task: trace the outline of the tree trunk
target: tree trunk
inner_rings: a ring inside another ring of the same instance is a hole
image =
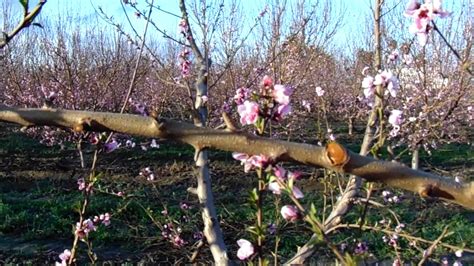
[[[353,135],[353,117],[349,117],[348,122],[348,135],[351,136]]]
[[[411,168],[416,170],[419,169],[419,147],[418,147],[413,150],[411,164]]]

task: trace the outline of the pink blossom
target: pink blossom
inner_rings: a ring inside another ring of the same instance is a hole
[[[274,235],[276,233],[277,227],[274,223],[269,223],[268,226],[268,233],[272,235]]]
[[[362,83],[362,87],[365,88],[375,87],[374,86],[374,78],[372,76],[368,75],[363,79]]]
[[[107,153],[109,153],[115,150],[120,146],[118,142],[114,139],[112,139],[112,141],[108,143],[107,142],[104,146],[104,151]]]
[[[366,243],[364,242],[359,242],[356,246],[355,250],[354,248],[354,253],[356,254],[360,254],[364,253],[368,251],[368,247]]]
[[[96,231],[96,228],[93,221],[91,219],[87,219],[82,222],[82,224],[79,223],[79,221],[76,225],[76,227],[75,234],[81,239],[82,239],[88,236],[88,234],[92,231]]]
[[[273,85],[273,82],[272,78],[267,75],[265,75],[262,80],[262,85],[265,87],[269,87]]]
[[[237,241],[238,246],[240,247],[237,252],[237,257],[241,260],[245,260],[249,258],[250,256],[254,254],[254,248],[252,244],[252,243],[247,240],[243,239],[241,239]]]
[[[188,60],[183,60],[181,63],[181,73],[183,77],[185,77],[189,76],[191,68],[191,62]]]
[[[449,265],[449,262],[447,258],[445,257],[443,257],[441,261],[441,265],[445,266]]]
[[[418,41],[421,46],[425,46],[427,42],[427,36],[429,32],[431,29],[430,23],[432,19],[432,15],[427,8],[426,5],[422,5],[419,9],[415,10],[413,15],[414,19],[412,24],[411,24],[409,28],[409,32],[417,35]]]
[[[401,261],[399,259],[395,259],[393,263],[392,262],[392,266],[401,266]]]
[[[292,93],[292,88],[288,86],[285,86],[280,84],[276,84],[274,87],[272,95],[275,101],[280,104],[284,105],[288,105],[290,101],[290,96]]]
[[[186,202],[182,202],[180,203],[180,207],[182,210],[186,210],[190,209],[190,207]]]
[[[51,102],[55,100],[57,98],[58,94],[55,92],[52,91],[50,92],[46,95],[45,96],[46,100],[50,101]]]
[[[397,93],[399,89],[399,84],[398,79],[394,76],[390,70],[386,70],[376,75],[375,79],[373,83],[375,85],[380,85],[386,87],[388,91],[392,97],[396,97]]]
[[[150,147],[153,148],[159,148],[160,147],[159,143],[158,145],[155,139],[152,139],[151,144],[150,142]]]
[[[438,15],[440,18],[444,18],[450,15],[451,13],[447,11],[443,10],[442,5],[442,0],[425,0],[425,4],[429,6],[434,14]]]
[[[293,171],[288,171],[288,175],[286,176],[290,179],[297,180],[299,180],[302,174],[301,172],[297,171],[291,172]]]
[[[394,137],[399,134],[398,133],[400,130],[400,126],[403,122],[402,111],[398,110],[392,110],[390,115],[388,119],[388,122],[393,126],[393,130],[390,132],[390,136]]]
[[[186,243],[179,235],[175,235],[175,237],[174,237],[172,242],[174,246],[179,248],[184,246]]]
[[[127,140],[125,144],[126,147],[129,148],[134,148],[136,145],[136,143],[131,140]]]
[[[296,206],[290,205],[284,205],[281,210],[281,214],[284,219],[288,221],[296,221],[299,217],[300,215],[298,210]]]
[[[81,191],[85,189],[86,187],[85,179],[83,178],[79,178],[77,182],[78,186],[78,190]]]
[[[236,104],[239,105],[243,104],[244,101],[248,98],[250,94],[250,90],[247,88],[246,88],[243,87],[236,90],[236,94],[233,98]]]
[[[153,181],[155,178],[155,176],[151,168],[150,167],[146,167],[142,169],[139,173],[140,176],[146,177],[147,181]]]
[[[233,152],[232,155],[234,159],[241,161],[241,164],[244,165],[244,172],[248,172],[249,171],[254,167],[258,167],[262,168],[267,164],[269,160],[266,156],[262,155],[256,155],[250,156],[246,154],[243,153]]]
[[[182,34],[185,37],[188,31],[188,26],[186,22],[187,21],[183,19],[183,21],[182,19],[178,25],[178,33]]]
[[[262,168],[268,163],[269,159],[264,155],[254,155],[250,157],[249,160],[253,166],[257,167]]]
[[[318,97],[322,97],[325,93],[325,92],[322,88],[318,86],[315,90]]]
[[[233,158],[242,162],[248,161],[247,160],[249,157],[250,156],[244,153],[233,152],[232,154]]]
[[[402,124],[403,120],[402,116],[403,112],[400,110],[395,110],[397,109],[393,110],[392,110],[390,115],[388,119],[388,121],[391,125],[395,127],[396,126],[400,126]]]
[[[306,110],[307,112],[311,112],[311,103],[305,100],[302,101],[302,105]]]
[[[90,219],[88,219],[83,222],[83,227],[85,232],[88,233],[92,231],[96,231],[96,228],[92,220]]]
[[[280,195],[281,193],[281,188],[278,182],[270,182],[268,185],[268,190],[272,191],[273,194]]]
[[[72,255],[70,250],[69,249],[65,249],[59,256],[59,259],[63,262],[61,263],[67,263],[68,259],[69,260],[71,256]],[[63,264],[65,265],[67,264]]]
[[[242,125],[250,125],[256,123],[259,116],[259,107],[257,103],[249,101],[246,100],[245,102],[237,107],[239,115],[241,116],[240,121]]]
[[[304,197],[304,194],[303,193],[298,187],[294,186],[292,188],[292,192],[293,196],[297,199],[300,199]]]
[[[134,110],[133,111],[138,114],[145,116],[147,116],[146,106],[143,104],[139,103],[135,103],[133,106]]]
[[[94,133],[90,136],[89,140],[91,144],[96,145],[98,144],[100,140],[100,136],[98,134]]]
[[[405,15],[413,18],[413,23],[410,25],[409,30],[412,34],[417,34],[418,41],[422,46],[426,45],[427,39],[428,34],[432,28],[430,24],[433,19],[437,16],[443,18],[449,16],[451,12],[444,11],[442,8],[442,0],[425,0],[425,4],[420,4],[419,2],[412,0],[407,6],[405,11]]]
[[[104,213],[106,214],[101,214],[99,218],[105,226],[109,226],[110,224],[110,214],[108,213]]]
[[[413,16],[415,12],[415,11],[419,9],[421,5],[418,1],[419,0],[409,0],[409,1],[406,7],[405,12],[405,16]]]
[[[273,168],[275,176],[279,178],[281,180],[285,180],[286,178],[286,171],[283,167],[279,166],[277,166]]]
[[[284,105],[283,104],[278,106],[277,111],[275,114],[275,117],[274,117],[276,121],[280,121],[290,113],[291,113],[292,109],[291,105],[290,104]]]
[[[362,88],[364,88],[363,92],[366,99],[369,98],[370,98],[374,95],[375,91],[374,79],[373,77],[368,75],[368,76],[365,77],[362,82]]]

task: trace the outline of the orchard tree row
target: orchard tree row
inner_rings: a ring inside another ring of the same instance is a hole
[[[178,15],[164,10],[153,0],[120,2],[127,17],[127,27],[113,19],[106,7],[96,10],[101,20],[89,28],[62,20],[55,22],[37,15],[50,4],[43,0],[35,8],[21,0],[24,11],[21,16],[5,15],[6,30],[0,40],[2,70],[0,74],[0,121],[23,125],[28,133],[48,145],[88,142],[96,147],[93,162],[80,161],[84,168],[91,167],[90,174],[78,180],[84,197],[72,247],[59,256],[63,264],[75,263],[78,241],[89,241],[88,235],[100,224],[109,225],[114,215],[108,213],[89,219],[87,210],[97,175],[95,164],[101,154],[132,145],[132,135],[155,139],[175,140],[191,145],[195,150],[198,186],[190,191],[198,197],[202,207],[203,233],[216,264],[231,264],[232,260],[219,225],[210,176],[208,149],[231,151],[234,158],[243,164],[245,172],[255,172],[258,183],[250,198],[255,207],[255,224],[250,226],[251,238],[236,240],[240,248],[236,255],[241,260],[268,263],[268,254],[264,254],[266,228],[263,212],[267,190],[277,195],[286,194],[290,201],[281,208],[281,216],[288,222],[305,221],[314,233],[305,246],[295,250],[295,255],[286,263],[304,263],[317,248],[325,247],[343,264],[353,264],[359,252],[347,252],[334,244],[331,236],[344,227],[344,217],[359,196],[364,181],[375,182],[451,202],[470,209],[474,209],[474,185],[469,177],[444,177],[418,170],[420,150],[433,153],[441,145],[454,142],[471,144],[473,116],[472,101],[472,20],[467,14],[471,8],[464,0],[446,9],[439,0],[396,2],[380,0],[371,1],[366,21],[361,22],[358,34],[350,33],[355,42],[336,46],[346,11],[330,1],[273,2],[261,8],[261,12],[249,18],[242,3],[218,1],[193,3],[180,0]],[[304,194],[297,184],[302,175],[283,168],[281,161],[325,168],[346,178],[345,188],[324,215],[311,204],[302,204]],[[176,32],[161,27],[159,21],[168,17],[180,17]],[[357,154],[343,146],[340,140],[360,143],[360,150]],[[404,153],[412,154],[411,168],[397,162]],[[391,240],[394,247],[404,224],[399,222]],[[177,233],[170,241],[179,247],[183,241]],[[422,262],[429,258],[436,241],[422,256]],[[370,184],[365,197],[369,202],[372,189]],[[393,265],[400,265],[403,261],[397,256]],[[144,24],[143,33],[134,26]],[[357,251],[364,252],[362,243]]]

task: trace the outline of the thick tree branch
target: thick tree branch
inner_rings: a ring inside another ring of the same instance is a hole
[[[6,107],[0,107],[0,121],[14,123],[26,126],[57,126],[66,128],[81,129],[87,131],[111,131],[140,136],[178,140],[191,145],[197,149],[210,148],[254,154],[264,154],[276,161],[290,161],[334,170],[343,173],[359,176],[371,182],[381,182],[393,187],[400,188],[418,193],[424,197],[432,197],[456,203],[470,209],[474,209],[474,182],[463,184],[458,183],[451,179],[410,168],[398,163],[378,160],[360,155],[347,150],[337,143],[330,144],[326,147],[270,139],[239,132],[233,132],[197,127],[190,123],[176,121],[168,119],[157,119],[135,115],[99,112],[77,111],[53,109],[29,109]]]

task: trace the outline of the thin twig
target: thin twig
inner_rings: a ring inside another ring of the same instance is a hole
[[[433,27],[433,29],[437,32],[448,47],[453,53],[458,60],[462,63],[464,63],[464,61],[460,55],[454,47],[452,46],[441,32],[437,26],[434,21],[432,21]],[[470,68],[468,67],[470,66],[466,67],[463,66],[462,68],[466,70],[470,75],[474,75]]]

